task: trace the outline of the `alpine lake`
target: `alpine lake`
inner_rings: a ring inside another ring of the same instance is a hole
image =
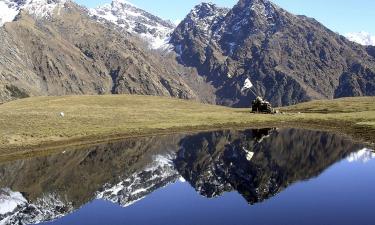
[[[50,155],[9,161],[0,163],[0,225],[38,224],[51,225],[246,225],[270,225],[274,224],[287,225],[328,225],[333,224],[346,225],[368,225],[375,224],[375,218],[372,213],[375,206],[375,152],[362,143],[355,142],[351,138],[328,132],[310,130],[269,128],[252,130],[230,130],[133,138],[86,147],[70,147]]]

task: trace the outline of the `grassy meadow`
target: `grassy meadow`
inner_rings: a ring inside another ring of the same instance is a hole
[[[37,149],[79,144],[90,144],[111,139],[118,139],[126,137],[181,132],[186,132],[232,128],[235,129],[269,127],[292,127],[327,130],[348,135],[358,140],[375,144],[375,97],[347,98],[334,100],[314,101],[284,108],[280,108],[282,114],[271,115],[251,114],[249,109],[235,109],[226,107],[202,104],[196,102],[162,97],[125,95],[109,95],[107,96],[76,96],[54,97],[36,97],[19,100],[0,105],[0,155],[9,155],[28,152]],[[64,112],[65,117],[60,117],[60,112]]]

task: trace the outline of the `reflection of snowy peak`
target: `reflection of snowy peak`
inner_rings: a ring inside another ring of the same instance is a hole
[[[17,207],[26,203],[27,202],[26,200],[21,193],[17,192],[12,192],[11,190],[7,189],[2,189],[4,190],[0,190],[0,215],[5,215],[5,214],[13,212]]]
[[[148,167],[142,171],[136,173],[132,175],[126,179],[117,184],[113,185],[108,184],[104,185],[103,190],[97,193],[96,198],[103,199],[119,204],[124,207],[128,206],[142,199],[154,191],[158,189],[176,181],[180,177],[178,173],[175,169],[172,160],[174,158],[171,154],[167,156],[156,156],[153,163]]]
[[[110,4],[106,4],[97,8],[90,10],[91,15],[100,21],[108,21],[113,23],[125,29],[131,33],[139,35],[144,39],[149,42],[152,48],[156,49],[161,47],[168,42],[169,37],[174,28],[175,27],[173,23],[164,20],[136,7],[128,2],[121,0],[115,0]]]
[[[50,17],[56,8],[57,7],[62,7],[67,0],[0,0],[0,27],[6,22],[10,22],[14,20],[14,19],[21,10],[26,10],[30,14],[38,18],[45,18]]]
[[[0,189],[0,225],[27,224],[34,224],[46,221],[50,221],[61,217],[73,211],[72,203],[65,203],[60,197],[55,194],[47,194],[38,199],[34,202],[29,202],[21,193],[17,192],[13,192],[9,189]]]
[[[350,154],[351,155],[347,158],[348,162],[361,162],[365,163],[373,159],[375,159],[375,152],[372,150],[365,148],[357,152]]]

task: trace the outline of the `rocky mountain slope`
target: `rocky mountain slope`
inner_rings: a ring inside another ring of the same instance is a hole
[[[178,64],[172,56],[164,56],[145,47],[144,42],[137,37],[118,29],[110,24],[103,24],[98,22],[90,16],[87,10],[70,1],[58,0],[54,1],[30,0],[26,3],[38,2],[48,13],[35,14],[27,6],[23,11],[23,5],[19,4],[20,11],[13,22],[4,24],[0,29],[0,102],[29,96],[42,95],[97,94],[118,94],[122,93],[169,96],[188,99],[194,99],[206,102],[213,102],[213,95],[208,84],[192,69],[188,69]]]
[[[171,36],[171,43],[175,46],[175,50],[180,56],[180,60],[184,65],[196,67],[201,75],[207,77],[217,90],[216,94],[219,104],[238,106],[249,106],[249,99],[256,97],[248,90],[241,91],[247,79],[252,80],[256,94],[265,97],[276,105],[286,105],[314,99],[328,99],[349,96],[375,95],[375,60],[367,51],[365,47],[356,44],[329,30],[315,20],[304,16],[296,16],[284,10],[268,0],[240,0],[231,10],[223,9],[211,4],[204,3],[195,7],[185,19],[180,23]]]

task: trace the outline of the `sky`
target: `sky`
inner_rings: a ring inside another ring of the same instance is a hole
[[[332,30],[339,33],[344,34],[363,31],[368,32],[373,35],[375,35],[375,0],[271,0],[275,3],[294,14],[305,15],[316,19]],[[183,19],[188,12],[196,5],[203,1],[200,0],[127,0],[138,7],[162,18],[175,22]],[[102,4],[111,2],[111,0],[76,0],[77,3],[90,7],[95,7]],[[236,0],[211,0],[210,2],[214,3],[220,6],[231,7],[238,1]]]

